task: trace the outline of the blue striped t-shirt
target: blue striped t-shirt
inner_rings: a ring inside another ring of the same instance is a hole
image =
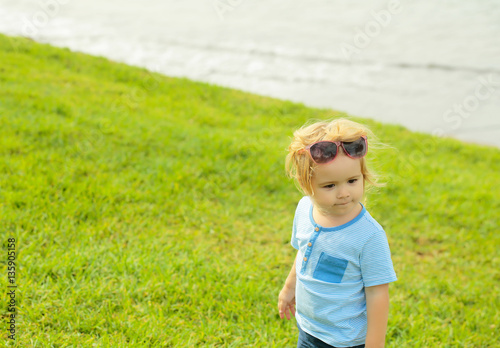
[[[313,206],[310,197],[304,196],[299,202],[295,213],[291,244],[299,253],[296,265],[297,280],[296,285],[296,319],[302,330],[331,345],[338,347],[346,347],[365,344],[367,320],[365,292],[364,288],[396,281],[397,279],[392,262],[387,238],[384,230],[362,205],[362,211],[352,220],[340,226],[326,228],[314,222],[313,215]]]

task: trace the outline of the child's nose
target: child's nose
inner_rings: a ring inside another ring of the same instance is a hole
[[[337,198],[341,199],[342,198],[348,197],[349,195],[349,194],[348,190],[341,188],[343,189],[338,190],[337,193]]]

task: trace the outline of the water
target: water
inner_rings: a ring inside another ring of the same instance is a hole
[[[113,59],[173,76],[180,76],[288,100],[299,101],[311,106],[326,107],[385,122],[401,124],[413,130],[450,136],[469,142],[500,146],[500,0],[461,1],[349,1],[329,0],[291,1],[261,0],[213,0],[207,1],[179,0],[100,0],[0,0],[0,32],[12,35],[24,35],[39,41]]]

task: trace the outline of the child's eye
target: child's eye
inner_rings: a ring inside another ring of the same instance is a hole
[[[324,188],[332,188],[336,185],[332,184],[331,184],[324,186]]]
[[[352,183],[351,184],[356,182],[358,179],[352,179],[348,181],[348,183]]]

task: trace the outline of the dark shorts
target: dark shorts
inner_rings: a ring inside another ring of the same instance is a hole
[[[314,337],[303,331],[297,323],[297,326],[299,330],[299,336],[297,346],[297,348],[337,348],[326,343],[315,337]],[[363,344],[361,345],[353,346],[348,348],[363,348],[366,346]]]

